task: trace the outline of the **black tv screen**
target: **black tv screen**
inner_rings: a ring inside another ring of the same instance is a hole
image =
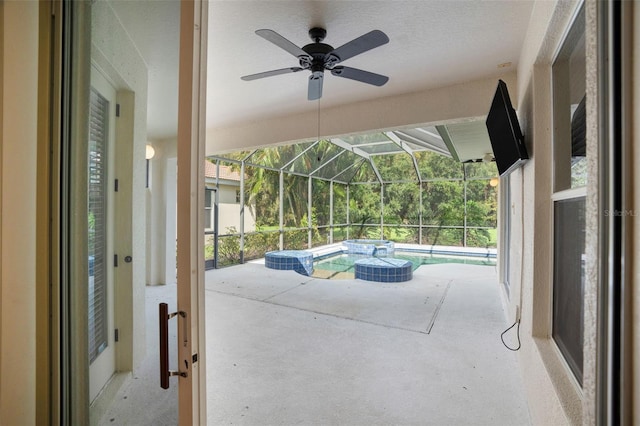
[[[529,158],[525,147],[524,140],[516,114],[511,103],[506,84],[500,79],[498,84],[489,113],[486,120],[486,124],[494,156],[500,176],[508,174]]]

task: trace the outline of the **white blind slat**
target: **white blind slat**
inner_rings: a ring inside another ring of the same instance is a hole
[[[88,185],[89,269],[89,362],[93,362],[108,345],[107,296],[107,263],[106,249],[107,223],[106,219],[107,203],[107,159],[106,155],[108,139],[109,102],[92,87],[90,98],[88,170]]]

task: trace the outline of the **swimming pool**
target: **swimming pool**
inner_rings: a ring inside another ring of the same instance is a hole
[[[330,256],[314,259],[313,272],[312,276],[316,278],[335,279],[351,279],[355,278],[355,262],[360,259],[365,259],[373,257],[369,255],[338,253]],[[494,266],[496,262],[495,258],[484,258],[447,255],[425,254],[401,252],[396,250],[395,254],[391,257],[398,259],[408,260],[412,262],[414,272],[419,266],[424,265],[448,263],[458,264],[489,265]]]

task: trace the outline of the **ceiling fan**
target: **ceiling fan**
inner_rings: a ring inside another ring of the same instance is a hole
[[[377,86],[382,86],[390,79],[386,76],[350,67],[337,65],[348,59],[389,42],[387,35],[379,30],[373,30],[335,49],[331,46],[322,42],[326,35],[326,29],[315,27],[309,30],[309,35],[313,42],[301,48],[273,30],[267,29],[259,29],[255,33],[298,58],[300,66],[279,69],[243,76],[242,80],[249,81],[272,76],[307,70],[311,71],[308,87],[308,100],[316,100],[321,98],[323,85],[324,71],[329,70],[332,75],[358,81]]]

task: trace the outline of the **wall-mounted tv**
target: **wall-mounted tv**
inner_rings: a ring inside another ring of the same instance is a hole
[[[521,131],[516,113],[512,106],[506,84],[500,79],[486,120],[486,124],[494,156],[500,176],[503,176],[508,174],[529,158],[524,142],[524,139]]]

